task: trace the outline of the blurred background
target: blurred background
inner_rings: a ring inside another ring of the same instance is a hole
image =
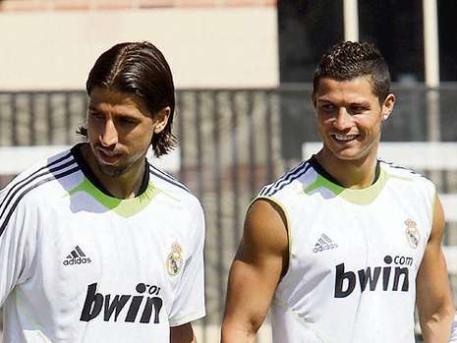
[[[253,196],[266,184],[319,148],[310,98],[312,74],[321,54],[330,46],[342,40],[368,40],[377,44],[390,66],[397,105],[393,115],[385,125],[380,155],[385,159],[414,168],[434,181],[442,197],[446,215],[445,251],[453,287],[457,290],[457,38],[456,30],[457,2],[453,0],[289,0],[0,0],[0,183],[0,187],[37,159],[81,141],[75,130],[85,120],[87,96],[83,90],[88,72],[98,56],[114,44],[123,41],[147,40],[157,45],[167,58],[174,74],[178,106],[174,123],[180,146],[167,158],[156,162],[189,186],[203,203],[207,219],[206,264],[206,285],[207,317],[196,324],[199,342],[217,342],[224,305],[228,270],[241,237],[244,213]],[[271,342],[268,320],[260,332],[258,343]]]

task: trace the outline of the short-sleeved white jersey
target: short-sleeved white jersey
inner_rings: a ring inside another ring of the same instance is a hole
[[[264,188],[258,198],[266,198],[278,204],[283,210],[287,219],[290,253],[288,270],[278,285],[272,307],[272,321],[274,342],[283,343],[293,342],[320,343],[383,343],[387,342],[414,343],[414,320],[416,277],[431,230],[435,197],[435,187],[430,181],[412,171],[383,162],[378,163],[379,176],[374,184],[367,188],[359,190],[346,189],[334,183],[313,158],[287,173],[276,182]]]
[[[148,163],[141,194],[135,198],[123,200],[112,197],[102,189],[82,159],[78,145],[71,150],[58,155],[16,177],[0,194],[0,304],[4,305],[4,343],[37,342],[168,342],[170,326],[177,326],[205,316],[203,271],[204,219],[200,203],[184,186],[168,175]]]

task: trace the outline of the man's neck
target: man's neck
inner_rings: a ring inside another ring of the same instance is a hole
[[[355,160],[344,160],[336,158],[333,154],[324,148],[316,155],[317,161],[327,173],[328,173],[341,185],[346,188],[357,189],[362,189],[368,187],[374,183],[376,175],[376,165],[377,163],[376,154],[368,155],[362,158]]]
[[[140,159],[137,164],[130,166],[128,170],[121,175],[117,176],[109,176],[101,171],[90,148],[89,144],[84,144],[81,148],[82,156],[96,178],[111,195],[117,198],[124,199],[133,198],[139,194],[143,180],[145,171],[146,163],[144,159]]]

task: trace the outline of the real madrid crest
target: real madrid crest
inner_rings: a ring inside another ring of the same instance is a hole
[[[176,242],[174,242],[171,247],[171,251],[167,258],[167,270],[170,276],[176,276],[180,271],[183,265],[183,261],[182,250],[181,246]]]
[[[407,240],[410,246],[414,249],[418,247],[420,240],[420,235],[415,221],[409,218],[403,222],[406,224],[406,229],[405,231]]]

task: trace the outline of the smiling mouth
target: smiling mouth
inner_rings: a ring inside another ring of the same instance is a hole
[[[350,135],[340,134],[331,134],[332,139],[340,143],[344,143],[349,142],[354,140],[359,136],[354,134]]]

